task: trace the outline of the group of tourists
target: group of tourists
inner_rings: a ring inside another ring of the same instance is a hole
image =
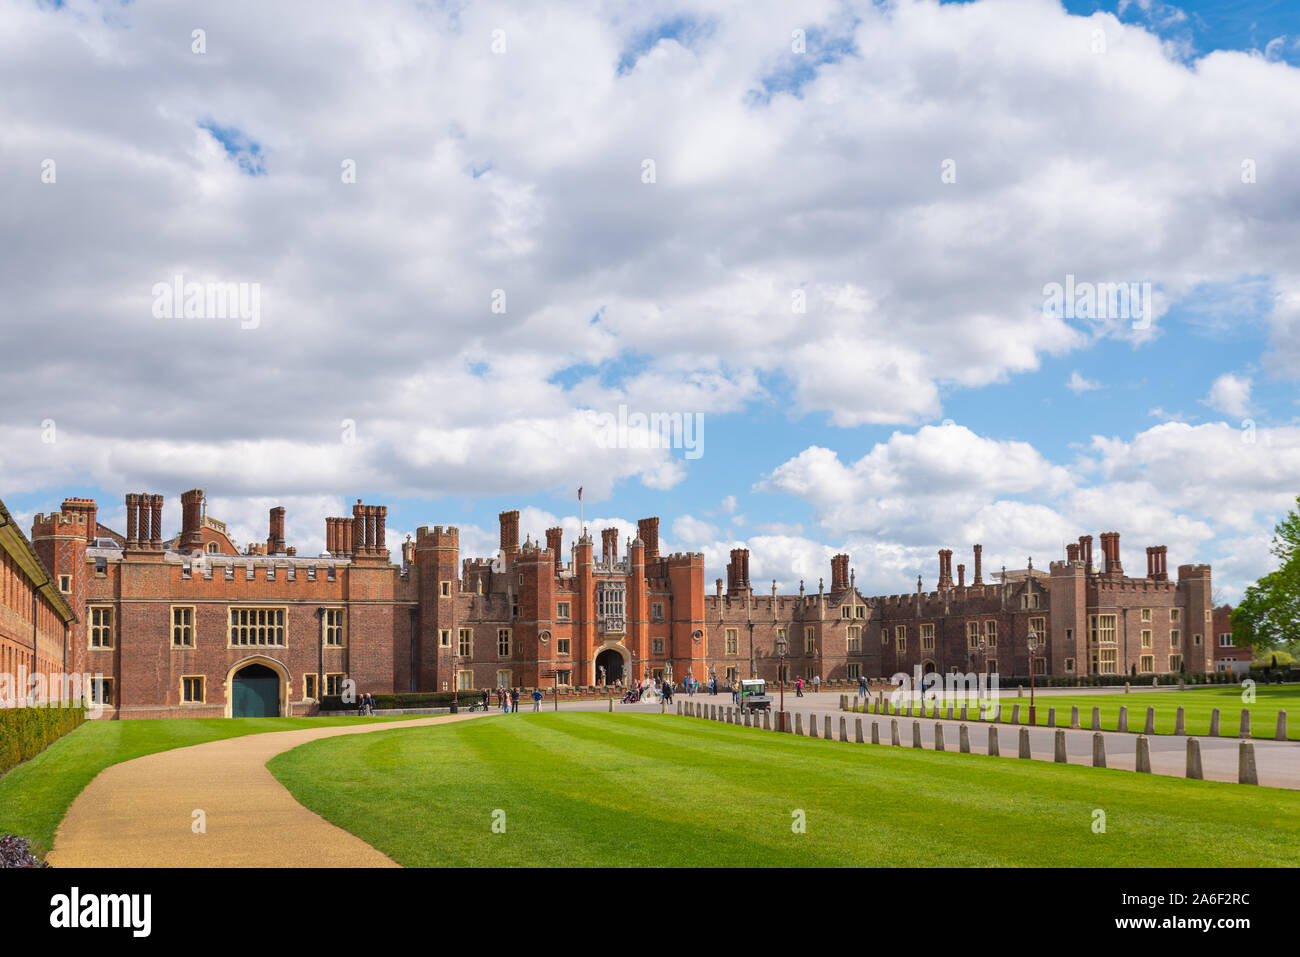
[[[517,713],[522,690],[518,688],[508,689],[501,685],[495,692],[497,706],[504,713]],[[540,704],[544,696],[540,689],[534,688],[531,694],[534,712],[540,711]],[[490,709],[491,692],[487,689],[483,689],[481,700],[482,709],[486,711]]]
[[[358,697],[357,703],[358,707],[357,712],[358,716],[369,715],[374,715],[374,701],[373,696],[369,693],[364,693]]]

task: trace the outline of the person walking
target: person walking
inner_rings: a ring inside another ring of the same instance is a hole
[[[803,680],[801,676],[797,677],[795,684],[796,697],[803,698]]]
[[[512,713],[518,713],[518,708],[520,693],[520,691],[517,687],[511,690],[511,697]]]
[[[540,705],[543,695],[540,689],[535,688],[532,694],[533,706],[533,710],[535,713],[540,711]]]
[[[814,693],[819,692],[820,682],[820,676],[817,674],[815,674],[812,679]]]
[[[858,683],[858,696],[864,698],[866,697],[867,689],[867,684],[865,676],[859,676]]]

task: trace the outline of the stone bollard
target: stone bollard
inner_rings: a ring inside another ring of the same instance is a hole
[[[991,720],[996,723],[1001,721],[1001,706],[999,701],[995,706]]]
[[[1199,741],[1193,737],[1189,737],[1187,741],[1186,756],[1186,778],[1199,780],[1203,779],[1203,774],[1201,752]]]
[[[901,746],[900,736],[898,723],[898,719],[891,719],[891,741],[892,745],[897,747]]]
[[[913,711],[913,704],[909,697],[907,704],[907,708],[906,713],[907,717],[912,717]]]
[[[951,721],[954,720],[954,708],[952,704],[949,704],[947,708],[947,720]]]
[[[1024,698],[1024,690],[1022,685],[1018,685],[1018,697]]]
[[[1178,706],[1176,713],[1175,735],[1182,735],[1186,734],[1185,725],[1185,710],[1183,706]]]
[[[1067,763],[1066,744],[1065,733],[1063,729],[1057,729],[1055,733],[1054,750],[1054,759],[1056,763]]]
[[[1241,741],[1239,748],[1239,783],[1246,784],[1258,784],[1258,780],[1253,742],[1249,741]]]
[[[832,728],[830,715],[824,717],[824,732],[823,736],[825,740],[832,740]]]
[[[839,710],[842,711],[846,710],[847,705],[846,700],[846,695],[841,694],[839,698]]]
[[[1154,676],[1153,675],[1151,687],[1156,689],[1158,686],[1158,677]]]
[[[1020,706],[1017,704],[1013,705],[1013,709],[1011,721],[1012,724],[1020,724]]]
[[[988,754],[991,756],[1000,756],[998,734],[998,729],[996,725],[990,725],[988,729]]]
[[[682,702],[678,701],[676,709],[676,713],[679,717],[683,712],[683,707]]]
[[[1244,708],[1241,713],[1240,730],[1239,737],[1244,738],[1249,738],[1251,734],[1250,725],[1250,711]]]
[[[937,722],[935,726],[934,745],[934,751],[945,751],[943,725]]]
[[[1143,773],[1151,773],[1150,753],[1149,740],[1145,735],[1138,735],[1136,745],[1136,758],[1135,771]]]
[[[1049,707],[1047,726],[1053,728],[1057,726],[1055,708],[1053,707]]]
[[[818,738],[818,720],[816,714],[810,714],[809,723],[809,737]]]
[[[1071,729],[1080,729],[1080,725],[1079,710],[1077,706],[1071,706],[1071,712],[1070,725]]]
[[[880,742],[879,737],[879,723],[876,721],[872,721],[871,743],[878,746]]]
[[[968,720],[967,704],[963,703],[960,712],[960,720],[964,722]]]
[[[1127,694],[1131,692],[1131,686],[1129,682],[1125,682],[1125,693]]]
[[[1093,734],[1093,767],[1098,768],[1106,768],[1105,742],[1104,735],[1098,732]]]
[[[611,714],[614,710],[614,705],[613,700],[614,699],[610,698],[608,704],[608,710]]]
[[[1275,735],[1275,740],[1280,741],[1287,741],[1287,715],[1285,710],[1279,710],[1277,714],[1277,723]]]
[[[1216,708],[1212,710],[1209,735],[1217,738],[1220,734],[1220,710]]]
[[[914,749],[922,749],[922,743],[921,730],[919,721],[913,721],[913,740],[912,745]]]
[[[1128,732],[1128,712],[1126,706],[1121,706],[1119,710],[1117,729],[1120,732]]]
[[[1095,706],[1092,709],[1091,721],[1092,725],[1091,730],[1097,731],[1101,730],[1100,725],[1100,708]]]
[[[839,724],[839,740],[842,742],[848,742],[847,729],[847,722],[845,717],[841,716]]]
[[[1149,706],[1147,709],[1145,730],[1144,734],[1151,735],[1155,734],[1154,723],[1154,707]]]
[[[1031,753],[1029,732],[1028,728],[1022,727],[1019,734],[1019,758],[1028,759],[1032,757]]]
[[[771,730],[771,721],[770,719],[771,715],[770,708],[763,710],[763,730]]]
[[[795,729],[794,734],[802,736],[804,733],[802,723],[802,712],[795,712]]]
[[[855,743],[864,743],[862,718],[855,719]]]
[[[751,727],[751,712],[749,709],[745,709],[744,714],[744,727]]]

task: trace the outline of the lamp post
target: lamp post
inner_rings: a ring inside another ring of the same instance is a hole
[[[987,667],[986,656],[986,637],[981,633],[979,640],[980,670],[981,674],[986,673]],[[977,695],[977,708],[981,698],[980,676],[977,675],[976,687]]]
[[[784,631],[778,631],[776,646],[781,663],[780,668],[780,697],[778,727],[778,731],[782,732],[786,731],[785,722],[784,699],[785,667],[785,660],[788,649],[788,640]]]
[[[454,646],[451,655],[451,675],[453,690],[453,695],[450,714],[458,714],[458,698],[459,682],[457,649]]]
[[[1030,725],[1036,725],[1036,712],[1034,700],[1035,679],[1034,656],[1039,647],[1039,637],[1032,629],[1027,636],[1027,647],[1029,655],[1029,667],[1031,674],[1031,699],[1029,707],[1029,721]]]

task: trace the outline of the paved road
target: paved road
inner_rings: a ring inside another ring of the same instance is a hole
[[[819,736],[824,733],[825,718],[830,715],[833,735],[838,740],[840,716],[845,717],[850,741],[854,739],[855,719],[862,718],[865,740],[871,741],[871,722],[878,722],[881,744],[890,744],[892,716],[838,712],[840,692],[825,692],[800,698],[786,694],[785,705],[793,723],[795,712],[800,712],[806,733],[811,715],[817,715]],[[1255,739],[1254,744],[1259,784],[1300,790],[1300,742],[1278,742]],[[1199,737],[1205,779],[1237,782],[1240,741],[1234,737]],[[1148,735],[1152,773],[1185,778],[1188,739],[1184,736]],[[933,750],[936,724],[942,724],[946,751],[958,751],[960,721],[898,717],[901,746],[911,747],[913,739],[913,723],[919,723],[923,748]],[[1136,770],[1137,733],[1101,732],[1105,741],[1107,767]],[[1093,756],[1093,731],[1065,729],[1067,763],[1091,765]],[[1054,761],[1056,728],[1036,727],[1029,729],[1031,755],[1035,760]],[[1000,722],[997,726],[1000,756],[1018,758],[1020,727]],[[988,754],[988,722],[967,721],[972,753]],[[675,700],[730,706],[730,695],[679,697]],[[629,710],[637,706],[615,705],[616,710]]]

